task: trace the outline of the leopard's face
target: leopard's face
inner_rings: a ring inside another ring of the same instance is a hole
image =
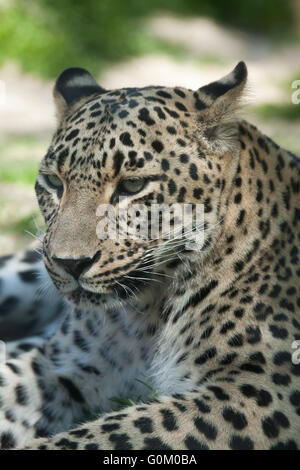
[[[211,228],[217,225],[219,218],[219,200],[226,183],[226,170],[229,165],[226,151],[217,150],[209,144],[205,126],[201,122],[201,112],[205,112],[207,106],[197,92],[179,88],[148,87],[143,89],[125,89],[102,93],[85,100],[64,115],[47,154],[42,162],[36,184],[36,191],[40,207],[46,221],[46,231],[44,239],[44,262],[55,284],[70,300],[82,306],[89,304],[101,304],[116,296],[125,299],[151,285],[151,280],[181,253],[192,257],[193,251],[185,244],[191,230],[196,228],[202,209],[195,213],[197,205],[202,205],[204,216],[201,226],[205,244],[211,236]],[[189,204],[188,212],[192,210],[192,224],[187,227],[185,236],[181,235],[180,220],[174,217],[179,206],[183,212],[184,204]],[[171,211],[168,235],[156,207],[163,204],[164,209],[176,203],[175,213]],[[158,219],[153,220],[153,213],[158,214]],[[169,240],[176,236],[176,242]]]

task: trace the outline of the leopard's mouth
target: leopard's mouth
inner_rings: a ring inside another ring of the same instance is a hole
[[[83,276],[78,279],[72,277],[64,278],[59,277],[59,280],[53,277],[53,271],[48,271],[58,289],[62,292],[73,305],[83,308],[94,306],[99,306],[113,302],[115,304],[124,301],[131,301],[138,298],[140,294],[152,285],[152,281],[154,277],[153,269],[149,264],[149,258],[145,261],[143,260],[136,263],[132,266],[132,269],[124,272],[118,276],[107,279],[100,278],[98,281]]]
[[[77,287],[76,289],[69,293],[65,295],[71,303],[77,307],[79,307],[82,309],[91,309],[100,307],[105,308],[113,306],[118,303],[118,298],[109,293],[100,293],[92,292],[88,290],[81,287]]]
[[[119,275],[108,279],[101,278],[98,284],[94,281],[91,282],[88,278],[79,278],[77,282],[77,288],[73,290],[80,292],[75,295],[81,295],[86,292],[90,295],[111,297],[115,297],[121,300],[126,300],[136,296],[141,292],[151,285],[153,278],[152,274],[153,270],[151,266],[148,266],[149,261],[145,261],[143,260],[136,263],[131,270],[126,271]],[[143,267],[147,271],[143,272]]]
[[[137,270],[133,270],[128,273],[124,274],[120,277],[108,280],[103,290],[103,283],[98,287],[94,285],[91,286],[86,282],[79,280],[77,286],[71,291],[65,294],[72,303],[83,308],[85,307],[115,305],[123,301],[129,301],[135,298],[151,284],[151,276],[149,271],[146,275]]]

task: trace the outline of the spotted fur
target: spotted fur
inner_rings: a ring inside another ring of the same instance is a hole
[[[1,420],[0,441],[2,448],[24,447],[35,449],[296,449],[300,446],[300,366],[292,361],[292,343],[300,338],[300,197],[300,159],[280,147],[249,123],[239,120],[235,115],[246,81],[246,66],[241,62],[227,77],[194,91],[181,88],[150,87],[105,91],[83,69],[69,69],[60,76],[54,89],[60,124],[42,164],[35,188],[47,226],[43,248],[43,259],[54,284],[70,302],[69,310],[57,331],[47,342],[0,367]],[[98,205],[104,203],[116,204],[126,178],[145,178],[145,184],[137,194],[127,196],[127,202],[205,204],[204,246],[201,251],[186,250],[184,237],[167,243],[162,240],[100,240],[96,235]],[[111,397],[142,397],[142,403],[117,411]],[[63,184],[52,187],[46,175],[56,175]],[[149,380],[157,396],[143,383]]]
[[[55,288],[49,277],[41,258],[39,250],[39,244],[35,244],[26,250],[17,252],[13,255],[8,255],[0,257],[0,340],[13,342],[11,341],[33,336],[39,336],[46,337],[50,335],[59,319],[63,313],[63,298]]]

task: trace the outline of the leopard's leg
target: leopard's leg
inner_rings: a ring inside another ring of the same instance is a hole
[[[284,408],[273,388],[263,380],[257,381],[255,374],[240,373],[240,370],[231,369],[221,375],[218,379],[204,385],[198,391],[161,398],[155,402],[127,408],[118,413],[111,413],[67,432],[59,434],[51,439],[37,439],[29,445],[28,449],[70,449],[137,450],[144,449],[155,450],[184,449],[195,450],[216,449],[220,450],[233,449],[245,450],[260,449],[297,449],[300,444],[300,422],[291,422],[288,417],[293,414],[293,405],[286,402]]]
[[[114,409],[113,397],[128,397],[134,395],[139,396],[150,392],[147,388],[135,380],[143,377],[145,370],[145,340],[142,345],[137,344],[133,325],[127,326],[122,315],[113,314],[104,318],[97,312],[76,310],[67,314],[55,335],[44,344],[16,358],[0,364],[0,394],[1,398],[0,417],[0,448],[22,447],[36,437],[52,435],[69,429],[79,423],[96,416],[101,412]],[[134,393],[131,387],[137,387]]]
[[[43,262],[40,255],[38,246],[33,246],[31,249],[20,251],[12,255],[4,256],[0,257],[0,340],[5,341],[10,341],[34,335],[47,335],[54,329],[55,321],[63,314],[64,308],[62,297],[55,288],[47,273]]]
[[[33,336],[31,337],[27,337],[23,339],[9,342],[1,342],[2,361],[3,360],[9,361],[11,359],[15,359],[23,355],[27,352],[39,348],[43,348],[47,340],[47,338],[43,336]]]

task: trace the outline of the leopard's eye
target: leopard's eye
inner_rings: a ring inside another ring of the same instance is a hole
[[[47,184],[50,188],[54,189],[59,192],[62,193],[63,189],[63,184],[59,177],[53,174],[46,174],[45,173],[44,178]]]
[[[128,179],[120,182],[119,187],[119,191],[123,193],[131,194],[135,194],[142,190],[144,187],[147,181],[146,179]]]

